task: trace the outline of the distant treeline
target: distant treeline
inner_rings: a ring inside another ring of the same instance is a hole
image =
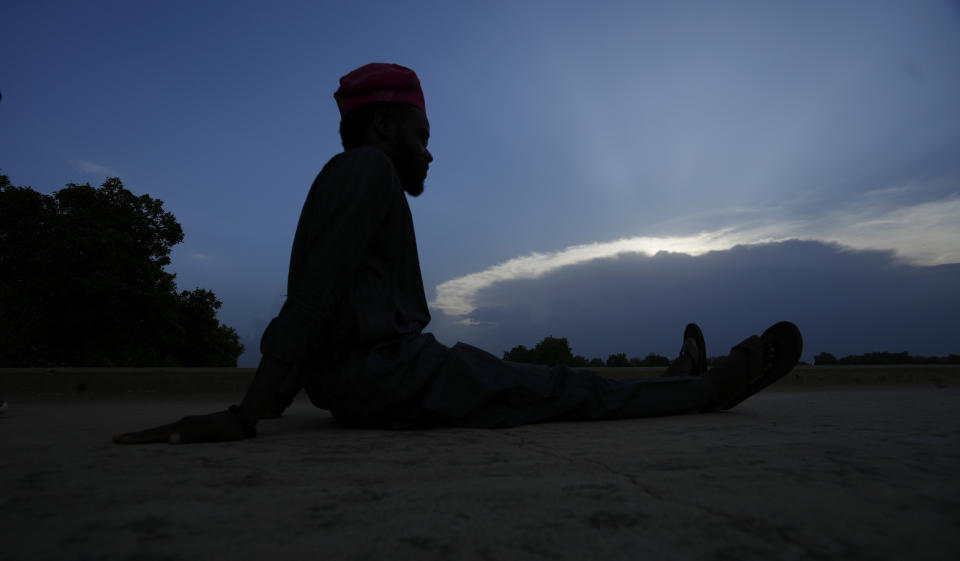
[[[671,361],[666,357],[653,353],[647,354],[644,358],[634,357],[628,358],[626,353],[615,353],[608,356],[606,360],[597,357],[588,359],[580,355],[574,355],[567,339],[547,336],[532,348],[519,345],[503,353],[503,359],[509,361],[532,364],[541,364],[550,366],[561,365],[572,367],[616,367],[645,366],[665,367]]]
[[[552,366],[563,365],[576,368],[605,367],[667,367],[670,362],[670,358],[651,352],[644,357],[628,357],[626,353],[611,353],[605,360],[599,357],[589,359],[573,353],[567,338],[547,336],[530,349],[520,344],[503,353],[503,359],[514,362]],[[911,356],[908,352],[875,352],[838,358],[830,353],[824,352],[814,356],[814,365],[886,365],[909,364],[960,364],[960,355],[952,354],[942,357]],[[717,356],[708,358],[708,365],[712,366],[725,357]],[[801,360],[800,365],[809,364]]]
[[[907,352],[892,353],[888,352],[874,352],[857,355],[850,355],[838,358],[830,353],[822,352],[814,357],[814,365],[888,365],[911,364],[960,364],[960,355],[952,354],[942,357],[912,356]]]

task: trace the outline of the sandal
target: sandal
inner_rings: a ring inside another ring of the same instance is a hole
[[[686,327],[683,334],[683,343],[677,359],[672,362],[661,377],[690,376],[701,376],[707,371],[706,346],[703,334],[698,325],[690,322]]]
[[[762,347],[762,354],[759,373],[752,375],[746,387],[732,398],[727,400],[721,400],[720,410],[731,409],[749,397],[772,384],[790,372],[798,362],[802,353],[802,336],[800,331],[794,323],[784,321],[773,325],[761,334],[759,343]],[[756,342],[751,337],[736,347],[749,353],[757,351]]]

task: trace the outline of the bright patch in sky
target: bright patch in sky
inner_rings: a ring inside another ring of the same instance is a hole
[[[436,299],[430,304],[450,315],[465,316],[474,311],[476,298],[479,292],[497,283],[514,280],[535,279],[564,267],[629,253],[637,253],[652,256],[660,252],[683,253],[695,257],[711,251],[726,250],[738,245],[755,244],[800,239],[834,242],[858,250],[892,250],[904,261],[918,265],[934,265],[960,262],[960,198],[952,197],[944,200],[914,205],[883,212],[866,208],[855,214],[849,211],[835,212],[817,221],[774,222],[743,228],[730,228],[684,236],[652,237],[641,236],[600,243],[576,245],[556,252],[538,253],[515,258],[481,271],[446,281],[436,287]],[[468,325],[474,322],[467,317],[461,322]]]
[[[727,231],[722,231],[681,237],[637,237],[618,240],[612,242],[577,245],[557,252],[537,253],[512,259],[482,271],[447,281],[436,287],[437,298],[430,304],[451,315],[467,315],[475,309],[474,298],[478,292],[496,283],[513,280],[538,278],[562,267],[579,264],[596,259],[613,257],[626,253],[639,253],[653,255],[661,251],[668,251],[699,255],[711,250],[726,249],[736,244],[733,240],[736,236]]]

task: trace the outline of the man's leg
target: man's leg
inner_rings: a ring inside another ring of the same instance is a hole
[[[599,420],[667,415],[700,411],[709,407],[717,398],[717,390],[707,379],[696,376],[665,378],[661,377],[618,380],[606,379],[590,371],[514,363],[502,360],[480,349],[461,343],[453,347],[427,388],[422,401],[423,408],[440,422],[462,426],[485,427],[503,427],[548,421]]]
[[[788,322],[779,322],[764,332],[762,336],[751,336],[734,347],[728,356],[701,376],[658,377],[623,380],[604,379],[592,372],[561,367],[550,367],[507,362],[472,346],[459,344],[450,349],[428,385],[421,403],[428,415],[448,424],[479,427],[502,427],[549,421],[617,419],[728,409],[782,377],[794,367],[802,352],[802,336],[796,326]]]

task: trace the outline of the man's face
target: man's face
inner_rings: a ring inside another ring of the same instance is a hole
[[[403,111],[397,122],[396,134],[392,140],[389,153],[400,178],[405,191],[414,197],[420,195],[423,191],[429,164],[433,158],[427,147],[430,134],[430,127],[425,113],[418,108],[410,106],[408,111]]]

